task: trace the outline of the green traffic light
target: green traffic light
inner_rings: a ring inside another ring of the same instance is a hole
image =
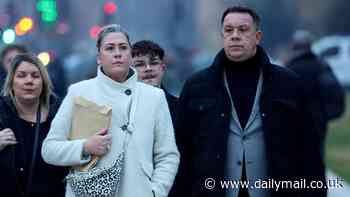
[[[57,12],[55,11],[53,12],[43,12],[41,16],[42,20],[46,22],[52,22],[56,21],[57,17]]]
[[[56,10],[56,1],[54,0],[40,0],[37,4],[37,10],[40,12],[45,12],[51,10]]]
[[[56,4],[56,0],[39,0],[36,7],[39,12],[41,12],[41,19],[45,22],[52,22],[56,21],[58,15],[57,10]]]

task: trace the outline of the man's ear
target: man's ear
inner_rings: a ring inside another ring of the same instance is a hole
[[[256,44],[258,45],[259,44],[261,40],[263,35],[261,34],[263,34],[262,31],[258,30],[260,31],[258,31],[255,33],[256,35],[255,34],[257,42]]]

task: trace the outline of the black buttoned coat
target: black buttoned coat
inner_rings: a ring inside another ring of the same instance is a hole
[[[221,49],[211,66],[193,75],[185,84],[179,99],[177,121],[175,125],[177,145],[181,154],[180,168],[174,184],[174,196],[199,197],[225,197],[225,190],[220,187],[220,181],[224,181],[227,149],[227,142],[230,122],[231,108],[228,94],[224,87],[223,72],[226,55]],[[319,133],[318,122],[318,112],[313,110],[312,98],[305,90],[297,74],[287,69],[270,63],[269,59],[262,48],[258,46],[257,54],[262,68],[264,80],[260,102],[260,106],[267,157],[267,169],[269,177],[275,181],[284,180],[296,180],[305,179],[307,184],[311,181],[320,181],[325,184],[324,165],[320,153],[318,137]],[[287,189],[271,190],[273,196],[279,197],[314,196],[321,197],[326,196],[326,189]],[[213,178],[216,182],[216,187],[210,190],[205,187],[206,178]]]

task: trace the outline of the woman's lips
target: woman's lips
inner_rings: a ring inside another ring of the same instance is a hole
[[[116,62],[111,63],[114,65],[122,65],[124,63],[120,61],[116,61]]]

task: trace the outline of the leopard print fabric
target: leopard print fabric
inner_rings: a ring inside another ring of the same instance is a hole
[[[67,183],[70,185],[76,197],[113,197],[119,188],[121,176],[123,169],[124,162],[125,156],[124,150],[118,157],[114,164],[110,167],[98,168],[95,167],[90,170],[86,172],[79,172],[75,171],[70,173],[66,178]]]

